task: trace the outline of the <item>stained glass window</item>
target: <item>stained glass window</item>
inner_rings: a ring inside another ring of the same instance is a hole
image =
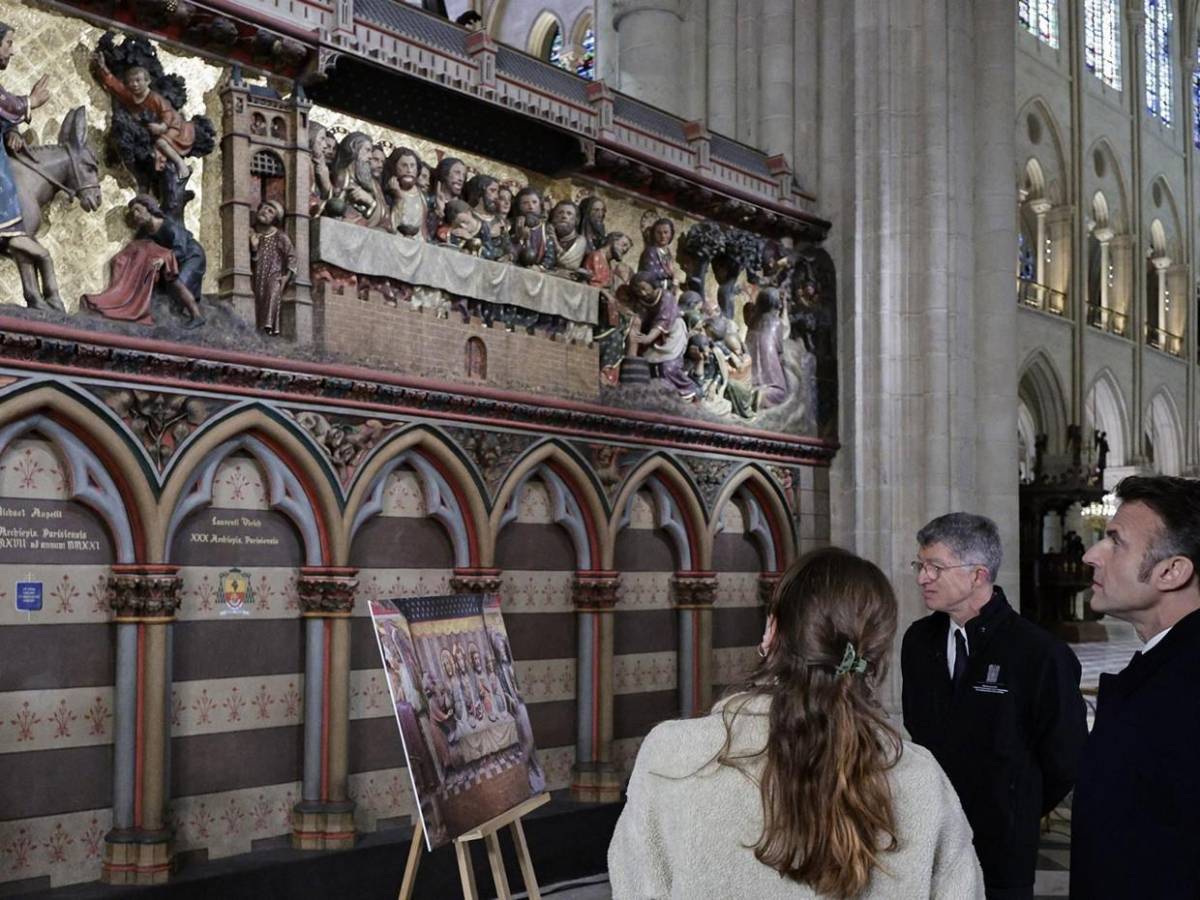
[[[1145,0],[1145,32],[1146,106],[1148,111],[1169,126],[1172,122],[1173,104],[1173,78],[1170,55],[1170,38],[1172,15],[1169,0]]]
[[[1018,261],[1019,279],[1026,281],[1034,281],[1036,269],[1033,252],[1023,232],[1018,232]]]
[[[1193,121],[1194,141],[1195,145],[1200,149],[1200,47],[1197,47],[1196,62],[1192,79],[1193,103],[1194,123]]]
[[[1121,47],[1119,5],[1118,0],[1085,0],[1084,13],[1085,45],[1085,65],[1093,74],[1115,90],[1121,90]]]
[[[561,31],[556,24],[553,28],[552,37],[549,44],[548,61],[552,64],[558,66],[562,66],[563,39]]]
[[[581,44],[581,57],[576,66],[576,74],[591,81],[595,75],[595,50],[596,42],[594,28],[588,27],[584,33]]]
[[[1018,21],[1025,29],[1053,48],[1059,47],[1057,0],[1018,0]]]

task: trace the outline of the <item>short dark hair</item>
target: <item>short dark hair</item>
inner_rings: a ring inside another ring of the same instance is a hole
[[[935,518],[919,530],[916,541],[922,548],[937,543],[943,543],[963,562],[985,566],[988,570],[990,580],[995,583],[1002,560],[1002,547],[998,529],[994,521],[984,516],[963,512],[954,512]]]
[[[1171,476],[1127,476],[1115,487],[1115,495],[1122,502],[1140,502],[1156,514],[1162,523],[1161,530],[1150,538],[1142,563],[1139,580],[1147,581],[1154,565],[1167,558],[1178,555],[1188,558],[1192,563],[1196,574],[1200,577],[1200,480]]]
[[[133,208],[134,204],[143,206],[151,215],[157,218],[166,218],[165,213],[154,198],[147,194],[136,194],[127,204],[127,209]]]

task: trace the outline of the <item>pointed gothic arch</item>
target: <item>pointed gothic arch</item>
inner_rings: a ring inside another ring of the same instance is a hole
[[[1129,213],[1127,183],[1122,166],[1107,137],[1099,137],[1088,149],[1084,157],[1084,196],[1093,196],[1098,190],[1104,193],[1109,214],[1109,226],[1115,234],[1127,234],[1129,230]]]
[[[1017,156],[1021,170],[1018,174],[1018,184],[1023,187],[1027,176],[1029,160],[1036,162],[1037,174],[1040,178],[1039,192],[1024,199],[1044,198],[1055,205],[1065,204],[1068,193],[1067,187],[1070,182],[1068,160],[1063,139],[1063,132],[1052,110],[1044,98],[1035,96],[1025,103],[1017,113]]]
[[[338,497],[327,465],[316,457],[307,436],[287,420],[282,418],[256,404],[218,420],[195,434],[171,465],[160,501],[162,528],[152,538],[152,544],[165,560],[174,531],[182,520],[180,509],[195,510],[211,500],[211,481],[220,462],[241,449],[256,459],[267,477],[270,505],[289,517],[304,537],[306,565],[345,565],[346,555]],[[198,493],[206,483],[209,490],[207,501]]]
[[[1152,441],[1155,469],[1159,474],[1170,475],[1177,475],[1181,472],[1183,464],[1183,433],[1178,408],[1169,390],[1164,386],[1156,391],[1147,405],[1144,417],[1146,432]]]
[[[605,569],[612,569],[617,535],[628,524],[634,495],[645,486],[654,494],[656,506],[656,525],[668,533],[675,546],[682,570],[707,571],[711,558],[711,548],[702,499],[693,483],[671,458],[662,453],[656,453],[646,459],[629,474],[613,506],[604,553]]]
[[[494,559],[495,543],[504,527],[515,519],[522,488],[532,478],[540,478],[550,491],[555,521],[567,531],[575,548],[577,569],[588,570],[601,568],[607,537],[608,513],[601,490],[590,470],[568,446],[556,440],[549,440],[533,447],[513,465],[496,494],[490,519],[490,533],[493,537],[488,559]]]
[[[1105,366],[1094,378],[1085,395],[1084,414],[1090,428],[1106,432],[1109,451],[1107,463],[1109,467],[1125,466],[1130,451],[1129,430],[1129,420],[1126,402],[1118,380],[1111,370]],[[1085,433],[1085,440],[1090,439],[1090,433]]]
[[[92,398],[58,382],[34,383],[20,384],[0,396],[0,453],[16,439],[34,432],[52,443],[67,468],[71,498],[89,507],[103,519],[112,539],[118,563],[157,562],[146,536],[158,531],[158,509],[149,478],[136,476],[148,474],[146,458],[135,453],[111,413]]]
[[[383,489],[390,474],[403,467],[409,467],[417,473],[430,515],[446,529],[454,549],[455,565],[461,567],[473,567],[491,564],[486,549],[493,545],[482,485],[475,471],[465,461],[461,452],[452,441],[438,430],[424,425],[406,429],[380,444],[360,467],[351,486],[342,523],[345,546],[349,548],[355,534],[365,521],[381,509]]]
[[[779,572],[786,569],[795,557],[795,539],[791,516],[786,503],[779,493],[777,485],[756,466],[749,464],[740,469],[726,482],[713,505],[713,512],[709,527],[709,543],[713,541],[722,524],[722,514],[727,503],[741,501],[744,509],[749,511],[746,531],[751,535],[759,549],[765,572]]]
[[[1066,430],[1068,423],[1065,395],[1061,379],[1053,362],[1045,352],[1039,349],[1031,353],[1021,368],[1018,383],[1018,397],[1027,407],[1039,432],[1048,435],[1047,450],[1052,453],[1060,453],[1065,445]]]

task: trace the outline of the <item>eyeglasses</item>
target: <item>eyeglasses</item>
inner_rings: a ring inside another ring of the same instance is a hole
[[[931,581],[936,581],[944,570],[951,569],[980,567],[982,564],[970,563],[945,566],[930,562],[918,560],[912,560],[910,566],[915,576],[918,576],[923,573],[930,578]]]

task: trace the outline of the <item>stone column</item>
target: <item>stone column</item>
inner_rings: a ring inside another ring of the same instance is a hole
[[[113,829],[106,835],[100,879],[106,883],[127,885],[163,883],[169,878],[172,858],[171,835],[165,821],[168,800],[170,672],[171,627],[180,605],[178,566],[161,565],[113,565],[108,585],[108,600],[116,625],[117,652],[114,707]]]
[[[577,716],[576,761],[572,771],[571,794],[576,801],[607,802],[620,800],[621,779],[612,762],[613,719],[613,615],[619,583],[618,571],[577,571],[573,586],[573,599],[577,620]]]
[[[737,0],[709,0],[708,12],[707,125],[711,130],[727,136],[736,134],[737,90],[736,76],[737,70]]]
[[[676,572],[672,580],[672,596],[677,615],[678,639],[677,666],[677,684],[681,717],[687,718],[707,713],[712,704],[712,610],[717,584],[714,572]]]
[[[305,633],[304,755],[301,799],[293,808],[292,846],[298,849],[345,849],[353,846],[355,835],[353,816],[354,803],[348,797],[348,740],[350,668],[350,623],[357,585],[357,569],[334,567],[303,567],[297,585]]]
[[[758,78],[760,91],[758,145],[767,154],[784,156],[790,163],[795,161],[794,144],[794,23],[794,0],[764,0],[762,11],[762,44],[760,53]]]
[[[679,87],[681,72],[681,33],[683,21],[679,0],[615,0],[613,7],[613,22],[618,35],[619,55],[620,89],[647,103],[677,114],[682,114],[680,107],[684,93]]]
[[[986,514],[998,522],[1006,552],[1000,579],[1007,590],[1018,585],[1016,397],[1017,311],[1012,295],[1016,227],[1012,179],[1015,166],[1015,27],[1010,4],[930,4],[920,0],[856,1],[822,6],[822,128],[821,195],[826,216],[841,223],[829,244],[840,274],[841,449],[835,462],[835,541],[877,562],[890,577],[900,593],[899,634],[925,611],[906,565],[912,556],[916,531],[932,517],[957,508]],[[896,709],[899,697],[898,667],[893,667],[886,701]]]

